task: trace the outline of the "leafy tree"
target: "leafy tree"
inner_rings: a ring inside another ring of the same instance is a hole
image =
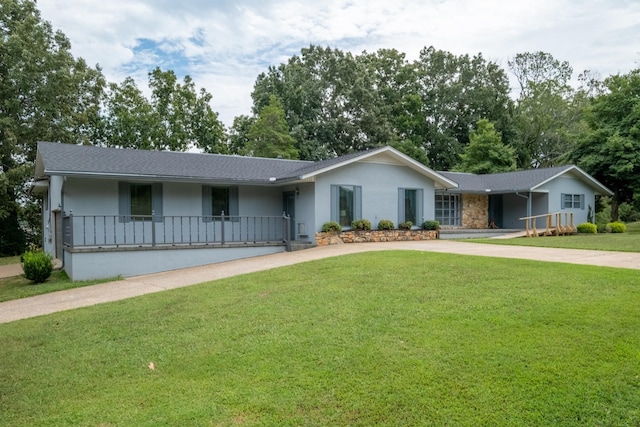
[[[109,90],[105,102],[105,111],[104,115],[105,125],[105,132],[97,143],[103,145],[113,147],[141,149],[154,149],[163,147],[156,147],[156,139],[161,132],[160,127],[160,120],[152,105],[145,97],[132,78],[128,77],[120,85],[113,83],[109,84]]]
[[[608,187],[614,192],[611,202],[611,220],[618,220],[618,206],[625,202],[633,202],[633,196],[640,191],[640,69],[636,69],[625,75],[613,75],[604,80],[605,93],[595,97],[586,113],[586,119],[589,130],[569,156],[578,165]]]
[[[261,110],[256,121],[252,126],[248,134],[248,139],[245,150],[246,153],[257,157],[263,157],[291,159],[298,159],[298,152],[295,148],[295,139],[290,135],[283,108],[275,95],[271,95],[269,104]]]
[[[22,228],[25,219],[23,215],[35,201],[27,192],[32,175],[37,141],[42,140],[67,143],[87,143],[95,138],[99,114],[100,100],[106,83],[99,68],[91,68],[81,59],[75,59],[70,52],[70,42],[60,31],[54,32],[50,24],[42,20],[34,2],[29,0],[0,0],[0,207],[0,254],[10,255],[23,252],[25,240],[24,229],[38,232],[39,221]]]
[[[128,148],[182,151],[195,147],[210,153],[228,153],[223,126],[209,104],[212,96],[203,89],[197,92],[193,80],[187,75],[181,84],[173,71],[163,71],[156,67],[149,75],[149,86],[152,90],[150,99],[145,98],[133,79],[128,77],[120,85],[110,84],[104,111],[105,129],[101,143],[108,146]]]
[[[573,70],[567,61],[556,60],[552,55],[544,52],[518,54],[508,62],[509,68],[519,82],[520,92],[515,113],[515,123],[518,138],[513,143],[517,152],[519,166],[523,168],[540,167],[549,167],[564,163],[567,153],[572,150],[578,134],[583,130],[580,124],[584,105],[582,91],[575,91],[569,84]]]
[[[468,172],[478,174],[485,174],[512,171],[516,169],[515,151],[502,143],[501,136],[495,129],[494,125],[489,121],[485,119],[480,119],[477,124],[477,129],[471,132],[469,136],[470,142],[464,149],[464,153],[460,156],[462,160],[455,169],[464,172]]]
[[[248,140],[248,135],[251,128],[255,122],[255,118],[245,115],[242,115],[235,117],[232,125],[227,134],[227,143],[230,153],[235,154],[240,154],[244,152],[247,146]]]
[[[451,169],[458,161],[459,155],[469,141],[469,133],[480,119],[486,118],[494,123],[508,144],[512,138],[512,129],[511,118],[512,102],[509,96],[509,82],[504,70],[494,63],[486,61],[481,54],[471,57],[467,55],[456,56],[447,52],[430,47],[422,50],[416,64],[419,88],[418,94],[421,98],[423,119],[425,123],[423,139],[431,167],[442,170]]]

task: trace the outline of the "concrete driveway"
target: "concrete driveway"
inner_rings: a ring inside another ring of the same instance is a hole
[[[47,294],[0,303],[0,323],[4,323],[66,310],[134,297],[140,295],[172,289],[248,273],[324,258],[368,251],[397,250],[409,250],[522,259],[635,269],[640,269],[640,253],[612,252],[482,244],[444,240],[435,241],[346,244],[320,247],[292,252],[287,252],[209,265],[127,278],[122,280]]]

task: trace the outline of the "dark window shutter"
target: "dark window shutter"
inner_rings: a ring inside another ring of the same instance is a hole
[[[118,185],[119,216],[119,222],[130,222],[131,205],[130,184],[126,182],[119,182]]]
[[[212,222],[212,198],[211,187],[204,185],[202,187],[202,210],[203,222]]]
[[[561,193],[561,209],[565,209],[565,193]]]
[[[354,186],[354,219],[362,219],[362,187],[360,186]]]
[[[586,198],[585,194],[581,194],[580,199],[581,210],[584,210],[585,208],[585,204]]]
[[[339,220],[339,189],[337,185],[331,185],[331,190],[330,209],[331,221],[338,222]]]
[[[231,187],[228,189],[229,201],[229,210],[228,215],[236,218],[231,219],[235,221],[239,219],[237,217],[239,214],[239,202],[238,187]]]
[[[152,186],[152,207],[155,218],[154,219],[155,222],[163,222],[163,200],[162,183],[153,183]]]
[[[405,189],[403,188],[398,188],[398,217],[397,222],[398,224],[404,222],[406,213],[405,210]]]
[[[421,227],[423,220],[424,222],[424,198],[423,189],[417,189],[417,210],[416,221],[421,223],[417,224],[413,224]]]

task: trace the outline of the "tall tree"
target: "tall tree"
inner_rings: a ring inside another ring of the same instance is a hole
[[[496,124],[496,128],[501,132],[505,142],[509,143],[512,137],[511,116],[512,102],[509,96],[509,82],[504,70],[496,64],[485,60],[480,53],[472,58],[467,55],[456,56],[451,53],[430,47],[422,50],[416,64],[419,81],[419,94],[421,98],[426,130],[424,141],[430,166],[442,170],[451,169],[458,161],[459,155],[469,141],[469,134],[479,119],[486,118]]]
[[[464,152],[461,156],[461,162],[454,168],[459,171],[480,174],[487,174],[512,171],[516,169],[516,164],[515,151],[510,147],[503,144],[500,134],[495,129],[494,125],[489,121],[485,119],[480,119],[477,124],[477,129],[470,132],[469,138],[470,140],[469,144],[464,148]]]
[[[580,123],[583,104],[579,102],[578,93],[569,84],[573,70],[567,61],[559,61],[550,54],[543,52],[517,54],[508,64],[510,70],[518,82],[520,91],[515,112],[515,125],[517,129],[517,139],[513,143],[517,152],[519,166],[523,168],[549,167],[563,163],[567,153],[573,148],[576,135],[580,130]]]
[[[35,202],[27,192],[33,169],[37,140],[44,140],[67,143],[87,143],[95,138],[99,114],[99,107],[105,83],[100,68],[91,68],[81,59],[75,59],[70,52],[70,43],[63,33],[53,30],[49,22],[42,20],[34,2],[30,0],[0,0],[0,203],[0,254],[17,254],[24,249],[25,236],[20,224],[27,205]],[[37,230],[40,222],[34,222],[27,229]]]
[[[105,129],[102,139],[104,145],[129,148],[184,151],[190,148],[198,148],[209,153],[228,153],[224,132],[224,128],[217,115],[210,106],[211,94],[202,89],[198,92],[192,79],[187,75],[181,84],[172,70],[166,71],[156,68],[149,75],[150,99],[145,98],[133,79],[128,77],[119,85],[111,84],[105,104]]]
[[[284,111],[281,104],[274,94],[272,95],[268,105],[261,109],[257,119],[251,128],[248,134],[248,140],[245,149],[245,153],[257,157],[262,157],[292,159],[298,159],[299,155],[295,147],[295,140],[289,133],[289,129],[285,117]]]
[[[585,114],[589,130],[571,154],[571,159],[614,192],[611,204],[611,216],[613,220],[618,220],[618,207],[621,203],[633,201],[633,195],[640,192],[640,69],[636,69],[625,75],[615,75],[604,80],[606,91],[593,99],[592,104]]]

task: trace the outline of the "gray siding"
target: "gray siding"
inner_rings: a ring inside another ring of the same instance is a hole
[[[593,211],[595,208],[595,194],[593,189],[581,180],[565,175],[547,183],[542,189],[548,190],[549,204],[550,212],[574,213],[574,222],[576,225],[582,223],[587,222],[588,210],[590,205]],[[561,200],[561,194],[585,194],[585,204],[583,209],[562,209]]]
[[[432,180],[406,167],[392,164],[358,162],[321,175],[317,177],[315,193],[315,231],[319,231],[324,223],[331,220],[331,185],[358,185],[362,187],[362,218],[370,220],[374,229],[381,219],[391,219],[397,227],[398,221],[398,188],[421,188],[424,192],[422,212],[425,220],[434,218],[434,184]]]

